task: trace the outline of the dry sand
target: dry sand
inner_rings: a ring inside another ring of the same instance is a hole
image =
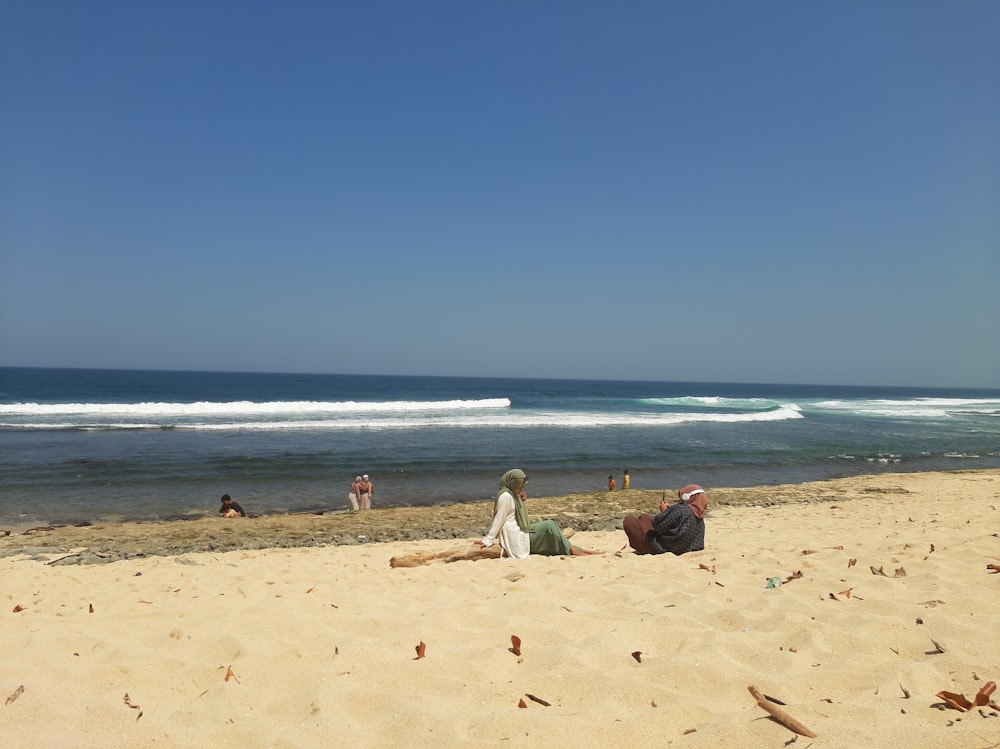
[[[616,555],[626,541],[621,530],[579,530],[573,542],[608,553],[593,557],[466,561],[391,569],[391,557],[466,549],[487,526],[489,506],[383,511],[360,515],[108,526],[40,531],[0,538],[0,631],[2,638],[0,733],[5,747],[172,747],[464,746],[879,747],[990,747],[1000,745],[1000,714],[991,706],[964,712],[940,708],[942,689],[971,697],[990,680],[1000,681],[1000,576],[987,567],[1000,562],[1000,471],[893,474],[782,487],[712,490],[705,551],[679,557]],[[583,529],[619,525],[622,511],[655,507],[653,492],[529,501],[532,518],[554,517]],[[759,708],[746,689],[750,684],[785,703],[784,710],[818,735],[799,737]],[[443,538],[358,544],[357,535],[381,538],[410,518],[409,532]],[[512,653],[511,635],[521,638],[521,655]],[[283,548],[257,549],[269,536]]]

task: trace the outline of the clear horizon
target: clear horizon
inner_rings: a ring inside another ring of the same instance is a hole
[[[786,0],[758,3],[433,2],[417,6],[395,0],[353,5],[305,0],[288,6],[230,0],[152,4],[52,1],[0,5],[0,366],[238,372],[332,373],[675,382],[842,384],[881,387],[1000,388],[1000,25],[1000,4],[976,0],[805,5]]]

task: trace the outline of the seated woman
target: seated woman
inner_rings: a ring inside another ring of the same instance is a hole
[[[581,549],[572,545],[554,521],[550,520],[529,524],[523,501],[523,489],[528,479],[521,469],[513,469],[504,474],[500,481],[500,489],[494,507],[494,518],[488,534],[475,544],[489,548],[498,541],[507,556],[517,559],[527,558],[529,554],[552,555],[587,555],[601,553]]]
[[[698,485],[691,484],[678,491],[681,504],[668,505],[665,498],[660,503],[660,513],[654,516],[647,514],[626,517],[623,521],[623,528],[627,535],[631,547],[639,554],[660,554],[668,552],[679,555],[692,551],[704,550],[705,526],[703,518],[708,502],[706,491]]]

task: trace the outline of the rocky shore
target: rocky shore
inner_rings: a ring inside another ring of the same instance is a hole
[[[482,536],[489,524],[493,502],[481,501],[426,507],[377,508],[363,513],[293,514],[226,520],[214,515],[200,519],[149,522],[95,523],[90,525],[34,528],[0,535],[0,556],[20,555],[57,565],[102,563],[146,556],[175,556],[196,552],[359,544],[430,539],[473,539]],[[836,502],[888,494],[908,494],[894,474],[881,474],[798,484],[736,488],[708,487],[713,507],[748,505],[763,507],[791,503]],[[656,510],[662,492],[658,490],[625,490],[528,499],[531,520],[553,519],[563,527],[581,531],[608,531],[620,529],[624,516]]]

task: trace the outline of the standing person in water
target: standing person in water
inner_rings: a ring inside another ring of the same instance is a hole
[[[578,548],[572,545],[554,521],[548,520],[529,524],[524,503],[527,494],[523,490],[529,478],[521,469],[511,469],[500,478],[500,490],[495,501],[493,522],[486,536],[475,544],[488,548],[498,542],[506,556],[516,559],[528,558],[529,554],[548,555],[588,555],[601,553]]]
[[[371,499],[374,492],[374,488],[373,484],[370,480],[368,474],[364,474],[358,487],[359,508],[362,510],[367,510],[371,509]]]
[[[624,469],[623,481],[622,490],[626,490],[630,489],[630,477],[628,469]]]
[[[349,495],[349,511],[352,512],[358,511],[360,506],[359,501],[359,488],[363,478],[359,475],[357,475],[351,485]]]
[[[626,517],[623,521],[623,528],[627,535],[630,546],[639,554],[660,554],[668,552],[678,555],[704,549],[705,528],[704,517],[709,499],[704,489],[698,485],[689,484],[677,492],[682,503],[669,505],[664,497],[660,503],[660,513],[654,516],[647,514]]]

